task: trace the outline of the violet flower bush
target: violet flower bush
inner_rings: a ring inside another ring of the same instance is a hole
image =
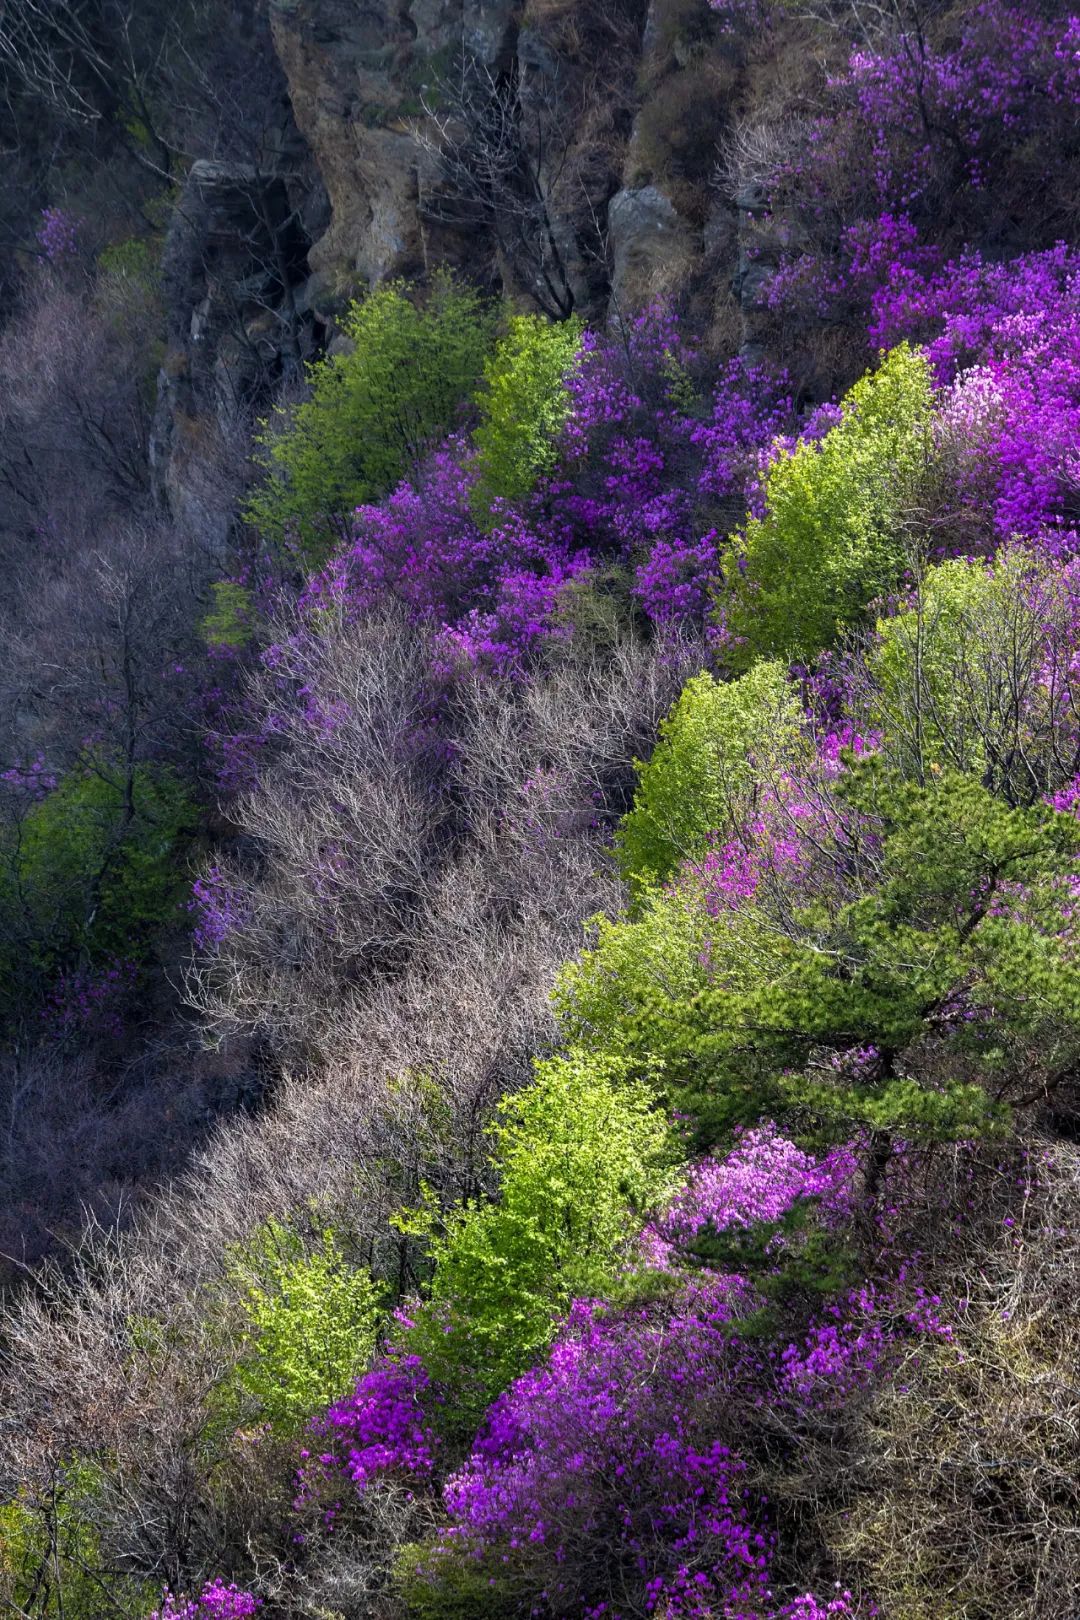
[[[161,1608],[151,1616],[151,1620],[244,1620],[257,1614],[263,1606],[263,1601],[250,1592],[239,1589],[234,1583],[227,1585],[219,1578],[204,1586],[198,1597],[185,1599],[166,1593]]]

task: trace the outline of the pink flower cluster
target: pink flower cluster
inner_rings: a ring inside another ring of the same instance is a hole
[[[777,1223],[801,1200],[815,1199],[826,1216],[836,1222],[850,1213],[858,1159],[854,1147],[836,1147],[818,1161],[782,1135],[771,1121],[737,1133],[735,1146],[723,1156],[711,1156],[695,1164],[669,1205],[650,1224],[644,1236],[648,1264],[667,1267],[677,1264],[680,1250],[685,1250],[703,1233]]]
[[[747,1484],[745,1466],[721,1436],[734,1428],[728,1404],[741,1354],[730,1327],[743,1295],[739,1283],[720,1278],[687,1293],[673,1317],[641,1311],[607,1318],[587,1301],[577,1302],[546,1363],[521,1378],[493,1406],[465,1465],[445,1483],[444,1499],[450,1518],[445,1541],[498,1568],[504,1554],[540,1563],[549,1611],[618,1616],[603,1598],[613,1554],[622,1565],[621,1582],[639,1589],[645,1612],[679,1616],[758,1613],[766,1591],[773,1537],[762,1521],[764,1505]]]
[[[192,884],[192,898],[187,905],[194,917],[193,940],[198,951],[210,953],[218,949],[230,935],[240,928],[246,919],[247,911],[231,880],[227,877],[220,863],[215,862]]]
[[[111,963],[96,969],[75,969],[61,974],[50,989],[40,1012],[42,1030],[48,1039],[59,1041],[73,1036],[118,1039],[123,1034],[125,1006],[136,983],[137,969],[133,962],[116,958]]]
[[[954,379],[944,401],[943,424],[954,428],[958,442],[970,446],[975,501],[982,499],[988,468],[995,525],[1000,537],[1038,538],[1055,553],[1078,545],[1076,480],[1080,462],[1080,254],[1060,243],[1056,248],[1003,264],[988,264],[974,251],[926,276],[909,275],[886,281],[873,298],[872,338],[886,345],[908,336],[928,339],[927,349],[942,380]]]
[[[50,206],[43,210],[37,236],[38,246],[46,259],[54,263],[73,257],[78,251],[78,222],[61,208]]]

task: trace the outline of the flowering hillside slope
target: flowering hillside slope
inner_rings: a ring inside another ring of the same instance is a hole
[[[39,997],[50,1051],[118,1052],[140,985],[171,976],[202,1044],[262,1073],[258,1098],[226,1118],[125,1227],[100,1219],[5,1306],[0,1598],[13,1615],[142,1619],[521,1620],[1072,1620],[1080,1603],[1076,1289],[1080,1016],[1080,247],[1076,243],[1080,19],[1055,3],[713,3],[727,38],[819,43],[828,60],[814,102],[735,142],[724,161],[753,168],[763,345],[720,352],[687,301],[654,299],[596,329],[500,307],[452,277],[378,287],[348,318],[351,337],[263,427],[248,501],[249,545],[203,586],[199,651],[177,658],[202,756],[100,722],[58,772],[44,755],[6,771],[13,812],[0,899],[16,921],[0,940],[13,999]],[[72,251],[62,219],[42,226],[60,257]]]

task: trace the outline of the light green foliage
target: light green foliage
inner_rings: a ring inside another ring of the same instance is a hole
[[[970,778],[943,771],[924,786],[905,781],[873,757],[854,764],[836,787],[841,802],[876,826],[879,843],[849,901],[832,912],[793,900],[775,971],[750,986],[718,981],[679,1008],[656,1004],[638,1021],[637,1038],[661,1065],[672,1095],[702,1121],[706,1137],[721,1136],[734,1123],[793,1108],[841,1139],[861,1124],[877,1132],[950,1138],[994,1127],[1005,1119],[998,1101],[1043,1085],[1051,1092],[1080,1058],[1080,976],[1071,929],[1068,878],[1080,849],[1077,821],[1044,808],[1011,809]],[[971,1016],[942,1017],[955,1002]]]
[[[709,940],[709,919],[692,894],[678,886],[671,894],[652,890],[644,898],[636,918],[609,919],[601,916],[593,920],[594,944],[579,957],[563,965],[552,996],[562,1032],[567,1040],[595,1049],[624,1053],[631,1038],[633,1015],[656,996],[676,1003],[688,1000],[709,982],[704,960]]]
[[[0,1613],[40,1620],[100,1620],[106,1614],[120,1620],[139,1620],[151,1609],[158,1589],[108,1571],[92,1516],[93,1502],[99,1488],[98,1471],[86,1461],[69,1465],[35,1494],[25,1489],[0,1506]]]
[[[345,1393],[370,1360],[382,1308],[381,1292],[365,1269],[350,1264],[334,1231],[327,1228],[306,1242],[295,1228],[273,1219],[265,1223],[250,1242],[230,1259],[229,1280],[239,1291],[246,1327],[245,1350],[237,1369],[238,1383],[276,1433],[286,1436],[299,1430],[308,1418]]]
[[[877,623],[878,642],[870,651],[867,662],[876,687],[870,721],[887,732],[892,747],[911,726],[918,756],[910,761],[916,770],[942,761],[943,751],[961,740],[955,735],[961,694],[956,683],[965,649],[984,614],[1006,593],[1015,589],[1017,582],[1013,567],[994,574],[981,562],[959,557],[927,570],[908,608]]]
[[[818,442],[803,442],[776,458],[766,476],[766,516],[749,519],[736,547],[741,569],[731,569],[732,591],[725,605],[728,629],[743,641],[732,653],[744,666],[761,656],[779,656],[787,660],[810,660],[860,618],[869,603],[896,583],[904,568],[903,514],[928,466],[932,392],[929,364],[920,352],[903,343],[888,354],[877,371],[862,378],[843,399],[843,420]]]
[[[507,1615],[516,1612],[515,1594],[509,1572],[493,1577],[488,1564],[478,1561],[469,1551],[448,1537],[424,1543],[410,1543],[401,1548],[394,1566],[394,1586],[411,1620],[504,1620]]]
[[[535,315],[511,316],[507,332],[484,367],[484,386],[477,399],[481,419],[472,439],[477,451],[477,480],[473,494],[474,511],[481,522],[489,514],[494,499],[516,500],[529,493],[538,477],[553,465],[558,436],[568,417],[570,402],[566,381],[577,361],[582,328],[577,319],[557,324]]]
[[[720,683],[705,672],[690,680],[661,728],[660,740],[648,764],[638,764],[639,782],[633,806],[620,825],[616,842],[621,871],[639,897],[648,886],[665,882],[683,860],[704,855],[711,832],[727,837],[752,811],[761,782],[808,752],[797,695],[779,663],[761,662],[736,682]]]
[[[927,570],[903,610],[878,623],[876,637],[867,654],[866,722],[883,736],[887,757],[918,780],[938,765],[972,773],[1012,804],[1030,803],[1048,793],[1072,772],[1070,751],[1061,739],[1075,732],[1078,716],[1072,648],[1075,602],[1051,559],[1013,548],[990,562],[953,559]]]
[[[476,293],[440,275],[423,303],[410,299],[403,283],[386,284],[352,307],[343,327],[352,351],[329,357],[310,367],[311,397],[290,411],[281,411],[261,439],[264,477],[250,500],[246,516],[273,543],[297,543],[308,559],[319,561],[335,541],[346,537],[353,508],[387,493],[451,426],[458,408],[475,390],[491,340],[493,317]]]
[[[407,1337],[409,1350],[419,1353],[432,1377],[453,1389],[453,1420],[467,1426],[495,1394],[532,1363],[551,1338],[559,1314],[574,1295],[599,1291],[634,1229],[634,1211],[653,1204],[666,1187],[674,1153],[669,1129],[646,1084],[627,1080],[624,1064],[575,1051],[537,1065],[535,1081],[523,1092],[504,1101],[494,1131],[493,1163],[499,1175],[500,1201],[459,1206],[429,1240],[434,1276],[428,1300]],[[406,1225],[410,1231],[432,1229],[431,1215]]]
[[[652,1020],[668,1016],[716,979],[744,989],[776,970],[778,953],[775,931],[754,901],[746,900],[715,918],[708,913],[702,888],[690,876],[662,890],[650,890],[641,898],[634,917],[596,918],[593,946],[562,967],[554,990],[554,1007],[565,1038],[590,1049],[615,1054],[642,1067],[649,1062]]]
[[[237,649],[251,641],[253,609],[251,593],[236,580],[218,580],[211,585],[213,606],[201,621],[200,630],[204,640],[209,647],[226,647]]]
[[[121,956],[130,960],[147,952],[154,931],[178,918],[184,879],[177,846],[194,821],[192,806],[179,780],[165,768],[139,765],[127,771],[111,759],[90,755],[27,813],[21,824],[9,830],[0,853],[0,911],[6,936],[21,940],[23,952],[39,966],[64,965],[80,953],[100,961]]]

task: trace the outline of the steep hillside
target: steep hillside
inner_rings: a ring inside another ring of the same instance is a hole
[[[495,4],[24,0],[0,13],[0,124],[18,182],[0,191],[8,298],[0,344],[0,670],[0,1610],[29,1620],[1075,1620],[1080,1598],[1076,1355],[1080,820],[1080,19],[1055,0],[533,0]]]

